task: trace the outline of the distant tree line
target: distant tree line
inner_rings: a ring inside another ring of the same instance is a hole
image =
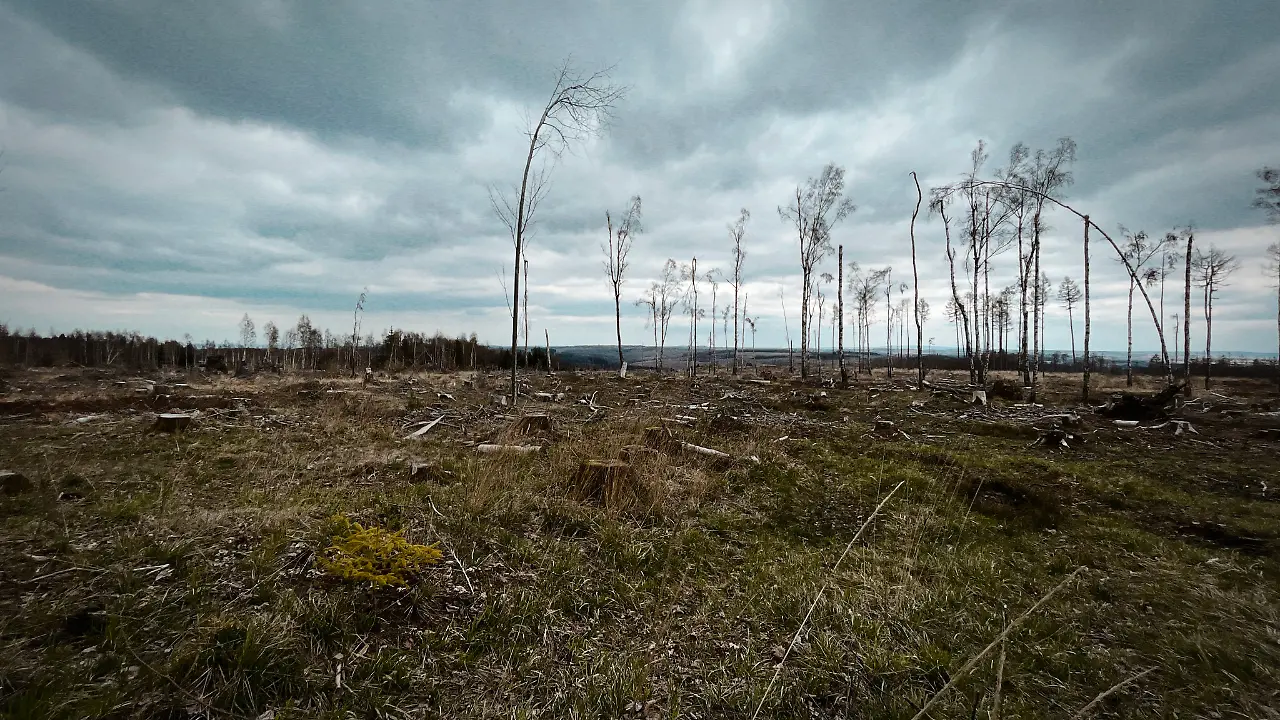
[[[449,338],[438,332],[433,335],[395,329],[387,331],[379,342],[370,334],[363,338],[342,336],[315,327],[304,314],[295,326],[280,333],[273,322],[264,326],[265,347],[252,343],[257,338],[247,314],[240,322],[241,343],[205,341],[197,345],[191,338],[161,340],[135,332],[81,331],[49,335],[0,324],[0,364],[33,367],[117,367],[145,370],[165,368],[192,369],[203,367],[234,369],[339,372],[356,365],[377,370],[428,370],[443,371],[511,368],[512,350],[481,345],[476,335]],[[552,349],[549,364],[547,347],[535,347],[514,353],[520,368],[541,369],[576,369],[576,363],[562,363],[559,355]]]

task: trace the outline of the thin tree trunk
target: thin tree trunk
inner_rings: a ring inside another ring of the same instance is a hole
[[[1035,396],[1039,381],[1040,359],[1042,354],[1040,328],[1040,317],[1042,312],[1039,252],[1040,218],[1040,213],[1038,210],[1033,219],[1033,237],[1031,250],[1034,266],[1031,280],[1033,287],[1033,348],[1034,356],[1031,376],[1033,397]]]
[[[801,378],[808,378],[808,331],[811,284],[811,271],[807,268],[803,268],[803,279],[801,314],[801,349],[800,356]]]
[[[1131,276],[1129,285],[1128,296],[1127,325],[1127,344],[1126,367],[1126,386],[1133,386],[1132,363],[1132,351],[1133,347],[1132,332],[1132,311],[1134,284],[1134,280]]]
[[[1210,387],[1213,362],[1211,352],[1212,322],[1212,307],[1213,291],[1212,284],[1206,283],[1204,293],[1205,297],[1204,304],[1204,308],[1206,323],[1206,345],[1205,362],[1206,362],[1204,386],[1207,391]]]
[[[1068,303],[1069,321],[1071,342],[1072,354],[1072,362],[1073,368],[1076,363],[1076,346],[1074,332],[1074,328],[1073,311],[1072,306]]]
[[[1188,228],[1187,244],[1185,262],[1183,337],[1184,349],[1183,367],[1184,387],[1184,395],[1191,396],[1191,356],[1190,333],[1192,254],[1194,235]]]
[[[843,311],[844,307],[843,296],[843,245],[838,245],[838,311],[838,321],[839,325],[837,345],[837,355],[841,387],[848,387],[848,373],[845,365],[843,341],[844,333]],[[1280,322],[1280,314],[1278,314],[1278,322]]]

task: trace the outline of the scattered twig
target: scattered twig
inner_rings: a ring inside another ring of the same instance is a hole
[[[1079,575],[1087,568],[1080,566],[1021,615],[1013,621],[986,647],[962,666],[941,689],[939,689],[911,720],[920,720],[926,716],[928,712],[946,692],[969,673],[977,663],[999,644],[1028,617]]]
[[[754,720],[759,716],[760,712],[779,676],[786,660],[796,645],[820,599],[830,582],[828,579],[815,596],[799,627],[790,642],[778,664],[772,677],[756,708],[751,717]],[[834,575],[854,544],[887,502],[906,481],[901,481],[890,491],[867,518],[849,542],[833,567],[829,577]]]
[[[1131,684],[1141,678],[1153,672],[1156,668],[1152,667],[1136,674],[1120,682],[1096,696],[1096,697],[1072,716],[1072,720],[1076,720],[1084,717],[1097,705],[1108,696]]]

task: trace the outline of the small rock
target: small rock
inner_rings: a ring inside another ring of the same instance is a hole
[[[7,495],[16,495],[32,491],[34,488],[32,481],[20,473],[12,471],[0,471],[0,489]]]

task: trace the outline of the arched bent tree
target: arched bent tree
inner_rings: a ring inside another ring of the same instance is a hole
[[[962,182],[961,186],[971,185],[975,188],[988,187],[1000,188],[1021,193],[1025,192],[1043,201],[1051,203],[1071,213],[1084,221],[1087,227],[1091,228],[1101,235],[1114,250],[1120,263],[1124,266],[1130,277],[1134,281],[1146,304],[1161,344],[1161,354],[1166,372],[1167,381],[1172,382],[1168,353],[1163,330],[1155,305],[1148,294],[1136,267],[1132,264],[1118,243],[1100,226],[1088,216],[1078,211],[1073,207],[1045,192],[1013,182],[1000,180],[975,180]]]

